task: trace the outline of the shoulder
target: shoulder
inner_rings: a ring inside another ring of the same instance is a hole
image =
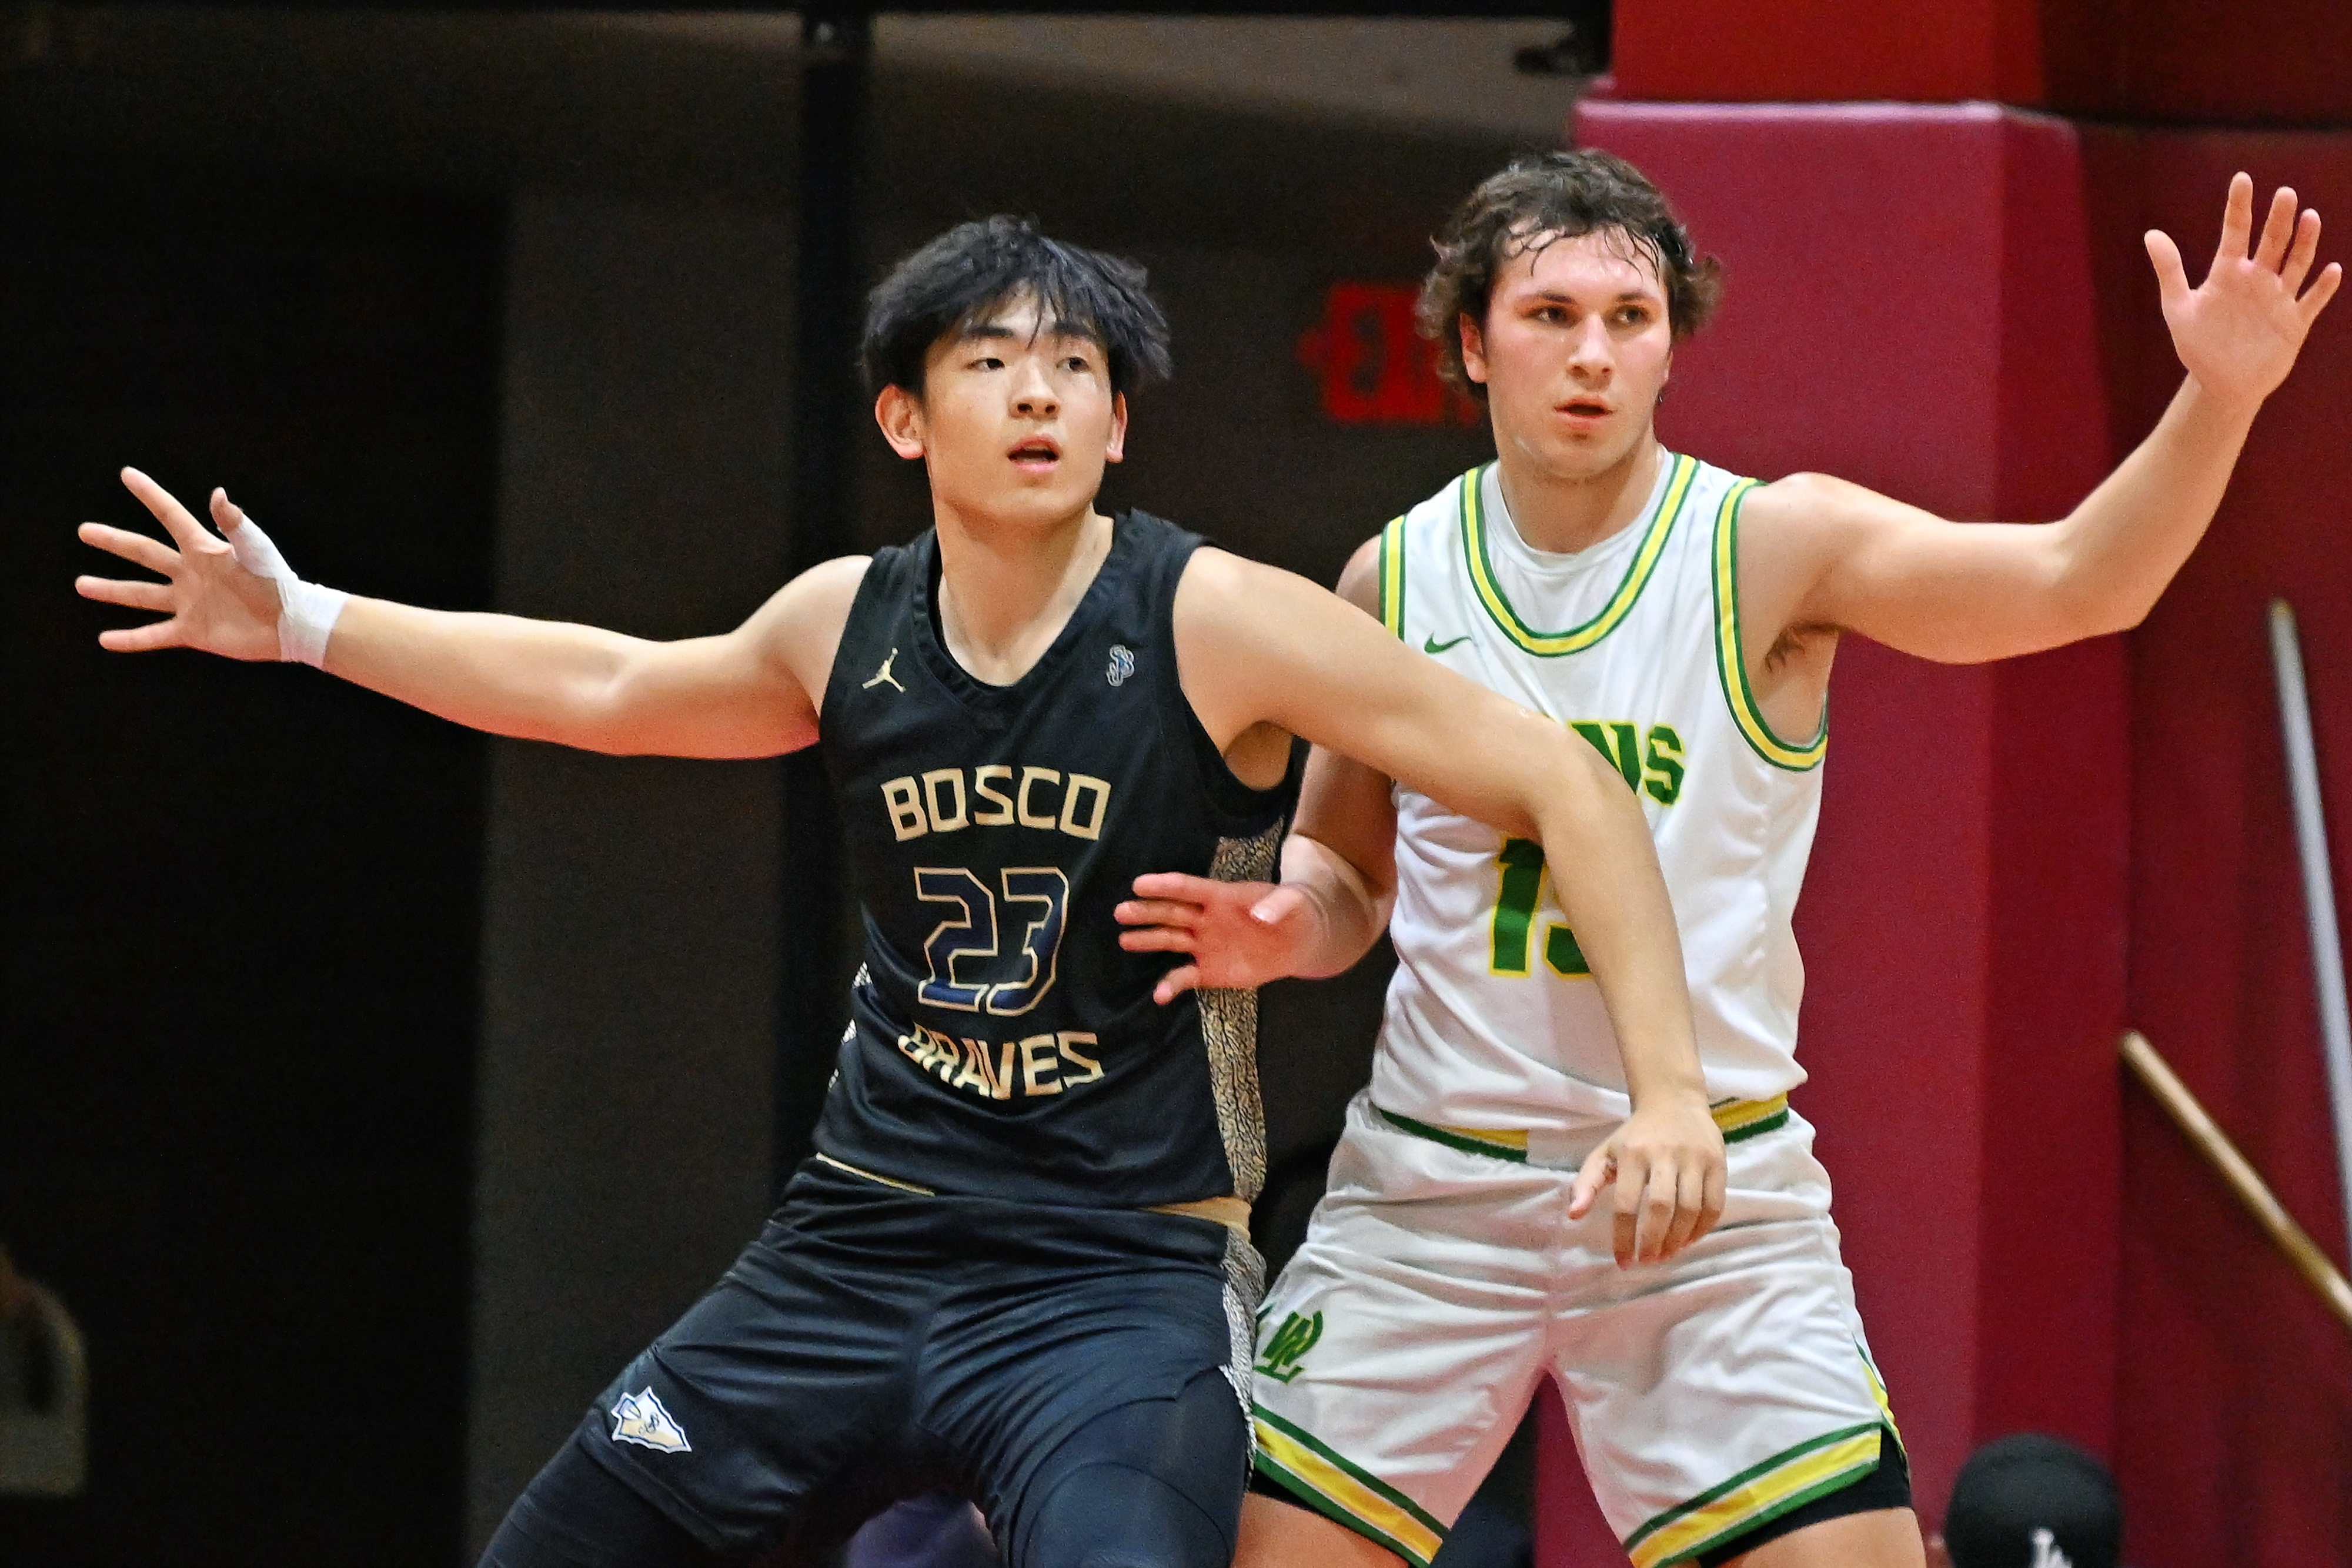
[[[1824,474],[1803,472],[1754,486],[1741,502],[1740,521],[1748,528],[1779,533],[1831,531],[1849,525],[1876,506],[1888,506],[1888,499],[1859,485]]]
[[[859,555],[835,558],[806,570],[782,587],[753,618],[755,622],[767,619],[777,630],[830,622],[835,631],[846,617],[877,561],[875,557]]]
[[[828,668],[875,558],[849,555],[824,562],[790,580],[753,614],[738,633],[754,644],[761,655],[790,665],[807,685],[816,673]],[[821,679],[808,688],[813,692],[822,690]]]
[[[1811,580],[1830,563],[1866,542],[1873,529],[1901,507],[1862,486],[1824,474],[1799,473],[1749,489],[1738,506],[1738,570],[1744,580],[1791,572],[1801,580]]]
[[[1284,569],[1255,561],[1209,544],[1194,549],[1183,570],[1175,597],[1174,615],[1180,635],[1208,635],[1224,641],[1246,643],[1303,613],[1312,617],[1331,601],[1332,595],[1307,579]]]

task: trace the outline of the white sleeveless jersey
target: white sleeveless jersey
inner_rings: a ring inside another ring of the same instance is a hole
[[[1647,814],[1678,923],[1710,1101],[1769,1101],[1804,1079],[1793,1057],[1803,974],[1790,924],[1816,823],[1826,731],[1793,744],[1773,734],[1747,689],[1731,574],[1740,500],[1756,483],[1668,453],[1644,517],[1586,551],[1558,556],[1530,549],[1509,521],[1494,465],[1471,472],[1386,528],[1380,544],[1381,612],[1390,631],[1475,682],[1570,726],[1621,771]],[[1536,843],[1511,839],[1397,786],[1397,900],[1391,932],[1401,962],[1390,988],[1370,1092],[1377,1106],[1427,1123],[1459,1127],[1547,1130],[1629,1113],[1617,1040]]]

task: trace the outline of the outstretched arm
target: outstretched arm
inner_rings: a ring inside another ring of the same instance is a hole
[[[1755,491],[1746,507],[1741,539],[1741,597],[1767,640],[1784,628],[1848,628],[1906,652],[1946,662],[1974,663],[2029,653],[2138,624],[2193,549],[2213,516],[2256,413],[2291,370],[2307,332],[2341,282],[2341,266],[2331,263],[2312,278],[2321,225],[2315,211],[2298,214],[2293,191],[2276,192],[2258,239],[2252,233],[2252,182],[2242,172],[2231,180],[2219,246],[2203,282],[2192,289],[2173,241],[2158,230],[2146,235],[2173,343],[2188,374],[2153,433],[2066,519],[2048,525],[1953,524],[1845,482],[1803,474]]]
[[[1635,1113],[1581,1172],[1573,1212],[1581,1213],[1611,1175],[1615,1179],[1621,1261],[1665,1256],[1712,1224],[1723,1203],[1723,1144],[1707,1110],[1678,935],[1645,817],[1620,775],[1567,729],[1407,650],[1368,615],[1294,575],[1204,549],[1187,569],[1175,601],[1175,628],[1184,690],[1213,737],[1231,737],[1260,723],[1275,724],[1510,835],[1540,842],[1570,923],[1577,931],[1616,1033]]]
[[[499,615],[438,612],[353,596],[342,601],[320,648],[309,654],[329,673],[477,729],[613,753],[733,758],[773,755],[812,743],[827,672],[866,562],[854,557],[822,565],[787,585],[732,633],[661,643],[583,626]],[[163,581],[79,578],[76,590],[89,599],[161,613],[166,619],[101,633],[100,644],[118,653],[186,647],[246,660],[275,659],[304,638],[280,636],[319,589],[297,582],[239,509],[216,489],[210,502],[215,534],[146,476],[126,468],[123,481],[163,526],[172,542],[93,522],[81,526],[82,540],[155,573]]]

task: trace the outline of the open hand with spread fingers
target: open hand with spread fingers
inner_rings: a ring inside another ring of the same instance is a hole
[[[2332,262],[2310,279],[2322,225],[2316,211],[2297,211],[2295,192],[2283,187],[2274,193],[2258,239],[2252,235],[2253,182],[2242,172],[2231,181],[2219,246],[2203,283],[2190,288],[2178,247],[2166,233],[2152,229],[2143,237],[2160,286],[2162,308],[2178,354],[2188,373],[2208,392],[2239,407],[2257,404],[2284,380],[2297,356],[2309,329],[2335,294],[2342,279],[2342,265]]]
[[[1155,1000],[1164,1006],[1183,991],[1195,988],[1248,988],[1296,975],[1320,935],[1320,916],[1312,900],[1299,887],[1261,883],[1226,882],[1166,872],[1138,877],[1132,885],[1136,897],[1117,905],[1113,915],[1123,926],[1119,945],[1130,952],[1169,952],[1188,955],[1192,960],[1168,972],[1155,987]]]
[[[184,646],[242,660],[280,659],[280,586],[271,576],[250,569],[226,538],[247,527],[244,515],[219,488],[212,492],[211,513],[220,534],[206,528],[169,493],[139,470],[124,468],[121,480],[163,526],[172,542],[97,522],[86,522],[78,529],[80,540],[159,575],[165,581],[79,577],[75,590],[86,599],[162,614],[166,619],[101,632],[100,645],[115,652],[138,652]]]

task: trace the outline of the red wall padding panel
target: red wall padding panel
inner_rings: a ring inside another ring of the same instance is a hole
[[[1861,0],[1618,0],[1613,16],[1616,89],[1629,99],[1715,102],[1898,100],[1923,103],[1984,99],[2107,119],[2254,125],[2352,125],[2352,31],[2344,0],[1908,0],[1899,5]]]
[[[2346,1249],[2264,615],[2270,597],[2285,594],[2300,616],[2341,908],[2352,910],[2352,302],[2339,299],[2315,330],[2295,372],[2261,417],[2212,532],[2145,625],[2133,635],[2131,1013],[2315,1238],[2342,1266]],[[2297,1568],[2352,1563],[2352,1338],[2329,1318],[2161,1115],[2136,1091],[2126,1099],[2119,1467],[2130,1517],[2127,1559],[2138,1568]],[[2136,437],[2152,423],[2179,377],[2137,236],[2147,225],[2168,229],[2199,272],[2213,241],[2218,193],[2234,169],[2249,170],[2263,190],[2290,183],[2333,221],[2327,250],[2352,257],[2352,134],[2085,133],[2118,436]]]

